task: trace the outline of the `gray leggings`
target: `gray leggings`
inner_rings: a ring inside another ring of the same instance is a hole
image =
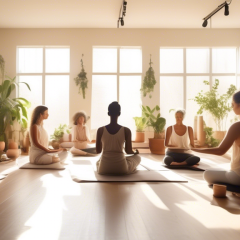
[[[170,166],[172,162],[181,162],[186,161],[188,166],[190,166],[194,165],[200,161],[200,158],[191,154],[185,153],[179,153],[167,151],[166,154],[166,156],[164,158],[164,163],[168,166]]]
[[[225,183],[240,186],[240,176],[232,170],[228,171],[217,169],[215,170],[206,170],[204,173],[204,178],[210,185],[216,183]]]

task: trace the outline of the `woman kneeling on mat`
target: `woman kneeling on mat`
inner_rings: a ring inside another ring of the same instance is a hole
[[[49,115],[48,112],[48,108],[45,106],[37,106],[34,110],[32,116],[30,127],[30,142],[31,144],[29,156],[30,163],[42,165],[45,164],[51,164],[56,162],[60,162],[58,158],[54,158],[53,156],[57,153],[60,159],[60,161],[62,161],[66,159],[68,154],[66,150],[61,148],[56,150],[54,149],[49,149],[48,146],[48,135],[46,131],[43,127],[43,120],[47,119]]]
[[[166,136],[165,141],[165,146],[168,147],[165,158],[164,157],[164,162],[167,166],[174,165],[184,165],[191,166],[197,164],[200,160],[200,158],[191,154],[189,154],[190,146],[194,147],[193,129],[191,127],[183,125],[183,121],[185,114],[185,110],[179,109],[175,111],[176,124],[167,128]]]
[[[135,172],[137,167],[140,163],[141,159],[139,155],[136,155],[139,153],[138,150],[134,151],[132,150],[131,133],[130,129],[117,124],[118,118],[121,113],[121,108],[118,102],[112,102],[108,108],[108,114],[110,117],[110,124],[106,126],[99,128],[97,132],[96,149],[97,153],[102,153],[100,160],[97,163],[97,170],[99,174],[119,175],[130,174]],[[125,142],[125,152],[128,154],[132,154],[132,156],[126,157],[123,150]]]
[[[240,186],[240,121],[232,124],[227,132],[225,137],[219,146],[215,148],[200,149],[196,148],[192,148],[192,150],[197,152],[218,155],[222,155],[226,153],[232,145],[231,170],[227,171],[221,170],[215,169],[217,170],[208,170],[204,172],[204,178],[209,184],[218,183],[223,183],[235,185]],[[240,114],[240,90],[233,95],[232,103],[232,107],[235,114],[239,116]],[[240,197],[240,194],[234,194],[237,195]]]
[[[74,144],[74,145],[70,150],[71,153],[75,155],[87,155],[87,151],[91,150],[94,154],[95,152],[95,148],[92,148],[90,144],[91,142],[91,140],[88,127],[85,125],[87,121],[87,117],[85,113],[83,112],[77,112],[73,117],[73,125],[74,123],[72,130],[72,141]]]

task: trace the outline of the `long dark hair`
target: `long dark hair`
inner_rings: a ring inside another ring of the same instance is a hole
[[[31,119],[30,129],[34,124],[36,124],[38,119],[39,119],[41,113],[43,115],[46,110],[47,110],[49,109],[45,106],[44,106],[40,105],[42,106],[37,106],[33,111]]]
[[[235,103],[240,104],[240,91],[236,92],[233,96],[233,99]]]

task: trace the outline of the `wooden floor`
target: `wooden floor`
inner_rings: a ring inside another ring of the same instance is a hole
[[[66,170],[40,170],[18,169],[19,165],[29,160],[25,156],[6,164],[0,164],[0,174],[8,174],[4,180],[0,180],[0,240],[35,240],[76,239],[83,240],[88,239],[127,240],[170,239],[177,240],[190,239],[209,240],[213,239],[230,240],[240,240],[240,198],[232,196],[231,192],[227,192],[227,199],[217,199],[212,196],[212,190],[202,178],[203,172],[184,170],[173,170],[188,179],[189,183],[77,183],[71,180],[67,164]],[[215,157],[202,154],[201,157],[214,161],[215,166],[229,167],[229,159],[221,157]],[[161,155],[142,154],[143,157],[158,161],[163,160]]]

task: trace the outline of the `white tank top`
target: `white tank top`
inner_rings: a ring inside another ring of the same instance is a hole
[[[231,165],[231,170],[232,170],[238,174],[240,177],[240,148],[234,141],[232,150]]]
[[[174,126],[172,126],[172,133],[170,137],[169,142],[170,145],[174,145],[178,147],[179,148],[189,150],[190,148],[190,141],[188,131],[188,126],[186,126],[186,131],[184,135],[183,136],[179,136],[176,132],[175,133]]]

